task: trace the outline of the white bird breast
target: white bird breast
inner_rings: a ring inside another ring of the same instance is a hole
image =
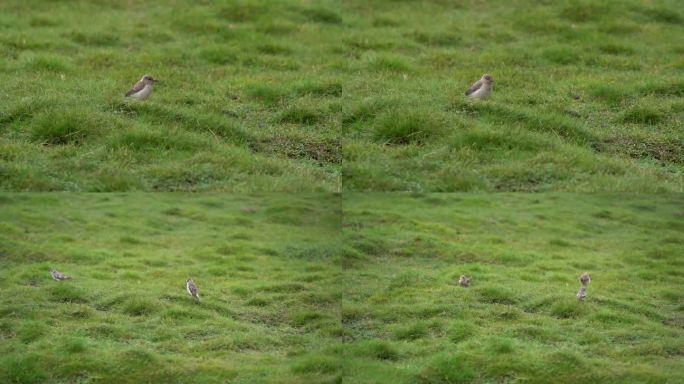
[[[483,84],[479,89],[471,94],[472,97],[477,98],[483,99],[489,97],[491,93],[491,86],[486,85],[488,84]]]
[[[150,94],[152,90],[152,86],[148,84],[143,87],[143,89],[138,92],[131,95],[131,97],[135,98],[136,99],[143,100],[147,98]]]

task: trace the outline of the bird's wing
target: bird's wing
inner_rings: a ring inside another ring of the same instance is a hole
[[[140,91],[144,88],[144,84],[143,80],[139,80],[126,94],[126,96],[129,96],[136,93]]]
[[[483,81],[481,80],[479,80],[473,84],[465,93],[466,96],[471,94],[478,90],[483,85]]]
[[[188,288],[193,296],[196,296],[198,291],[196,286],[193,284],[188,284]]]

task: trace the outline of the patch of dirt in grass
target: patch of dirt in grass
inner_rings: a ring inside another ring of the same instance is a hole
[[[680,164],[684,164],[684,142],[673,140],[658,140],[654,139],[644,140],[628,137],[612,137],[601,141],[596,149],[600,152],[623,154],[635,159],[652,158],[660,161]]]
[[[298,138],[282,136],[275,136],[258,140],[249,145],[252,151],[269,154],[279,154],[294,159],[310,159],[316,161],[321,165],[328,164],[340,164],[342,159],[341,144],[338,140],[320,140],[308,138]]]

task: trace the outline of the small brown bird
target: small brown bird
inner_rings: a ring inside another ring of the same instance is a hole
[[[126,97],[128,97],[139,100],[145,100],[151,95],[154,84],[158,81],[149,75],[145,75],[126,93]]]
[[[466,277],[465,275],[461,275],[458,282],[460,286],[464,287],[468,287],[470,284],[470,278]]]
[[[62,281],[71,279],[73,278],[55,270],[51,270],[50,273],[53,279],[57,281]]]
[[[195,299],[199,302],[200,298],[198,293],[198,289],[192,279],[187,279],[186,284],[187,292]]]
[[[584,286],[582,286],[576,296],[578,301],[584,301],[587,295],[587,288]]]
[[[587,287],[591,280],[591,279],[587,272],[584,272],[579,278],[579,280],[584,287]]]
[[[491,75],[485,73],[482,78],[473,84],[465,93],[466,96],[475,99],[481,99],[483,100],[489,98],[492,92],[493,84],[494,81]]]

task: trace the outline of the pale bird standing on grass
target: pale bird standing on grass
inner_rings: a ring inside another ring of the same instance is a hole
[[[588,287],[589,282],[590,284],[591,279],[587,272],[585,272],[580,276],[579,280],[583,286]]]
[[[51,270],[50,273],[53,279],[57,281],[62,281],[71,279],[73,278],[55,270]]]
[[[145,75],[126,93],[126,97],[128,97],[139,100],[145,100],[151,95],[153,87],[157,80],[149,75]]]
[[[470,284],[470,278],[466,277],[465,275],[461,275],[458,282],[460,286],[464,287],[468,287]]]
[[[470,98],[483,100],[489,98],[492,92],[493,84],[493,79],[491,75],[485,73],[482,78],[473,84],[465,93],[466,96]]]
[[[587,288],[586,286],[582,286],[576,296],[578,301],[584,301],[587,295],[586,290],[587,292]]]
[[[584,272],[579,278],[579,280],[582,286],[576,296],[579,302],[580,301],[584,301],[587,295],[587,291],[589,283],[590,283],[591,279],[588,273]]]
[[[192,279],[188,279],[186,283],[187,292],[195,299],[199,302],[200,300],[197,287],[193,281]]]

